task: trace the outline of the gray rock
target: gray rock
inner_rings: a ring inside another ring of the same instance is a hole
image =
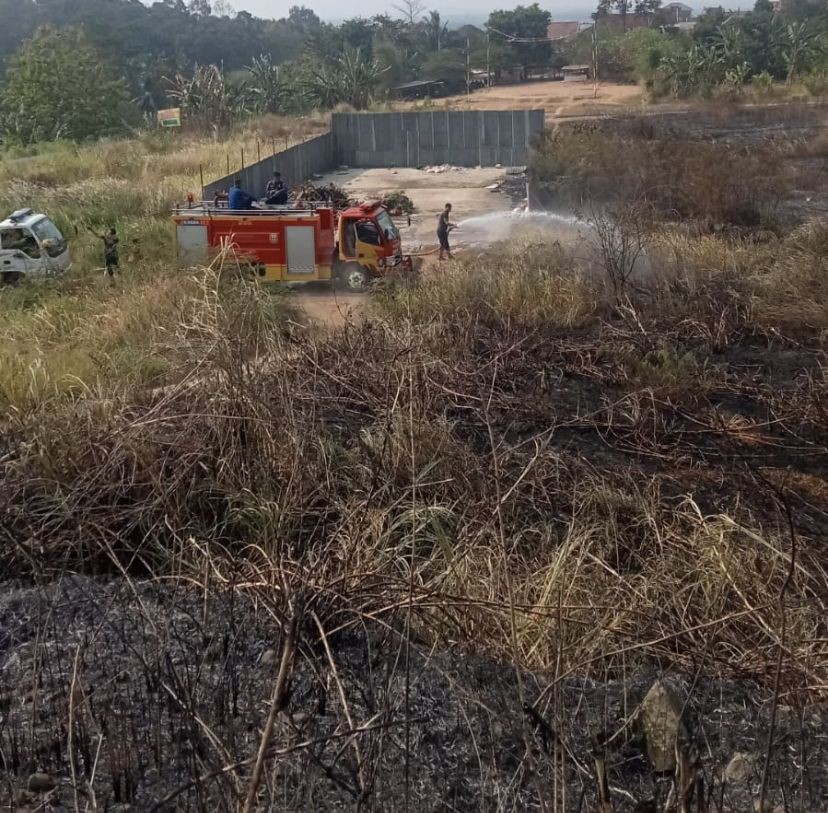
[[[754,755],[744,752],[736,752],[725,769],[725,777],[729,782],[738,783],[747,781],[752,775],[754,770],[755,760]]]
[[[659,679],[652,686],[641,705],[640,714],[640,721],[646,741],[647,755],[654,772],[666,772],[675,770],[676,764],[675,752],[677,742],[684,743],[689,742],[689,736],[682,718],[683,705],[673,689]]]
[[[307,724],[312,717],[310,713],[299,711],[295,711],[290,714],[291,721],[296,727],[301,728]]]
[[[277,658],[277,652],[273,649],[267,649],[261,655],[259,663],[264,666],[271,665],[275,663]]]
[[[35,793],[45,793],[52,790],[56,787],[56,782],[49,774],[42,772],[35,772],[29,776],[27,787],[30,792]]]

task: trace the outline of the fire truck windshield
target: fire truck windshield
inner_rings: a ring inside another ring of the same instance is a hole
[[[399,233],[394,224],[387,210],[381,209],[376,216],[377,223],[387,240],[394,240],[399,238]]]

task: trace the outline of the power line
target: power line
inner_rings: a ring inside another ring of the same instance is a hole
[[[555,42],[567,39],[569,35],[553,38],[548,37],[538,38],[519,37],[506,33],[487,25],[485,30],[503,37],[510,43],[523,44],[535,44]]]

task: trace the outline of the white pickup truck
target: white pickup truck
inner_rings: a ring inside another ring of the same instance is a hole
[[[4,283],[14,283],[26,278],[57,275],[66,272],[70,266],[70,256],[68,243],[58,228],[46,215],[36,213],[31,209],[19,209],[0,222],[0,280]]]

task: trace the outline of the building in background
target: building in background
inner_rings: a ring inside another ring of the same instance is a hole
[[[662,6],[658,14],[666,25],[683,23],[687,23],[693,21],[693,9],[687,4],[680,2],[671,2]]]

